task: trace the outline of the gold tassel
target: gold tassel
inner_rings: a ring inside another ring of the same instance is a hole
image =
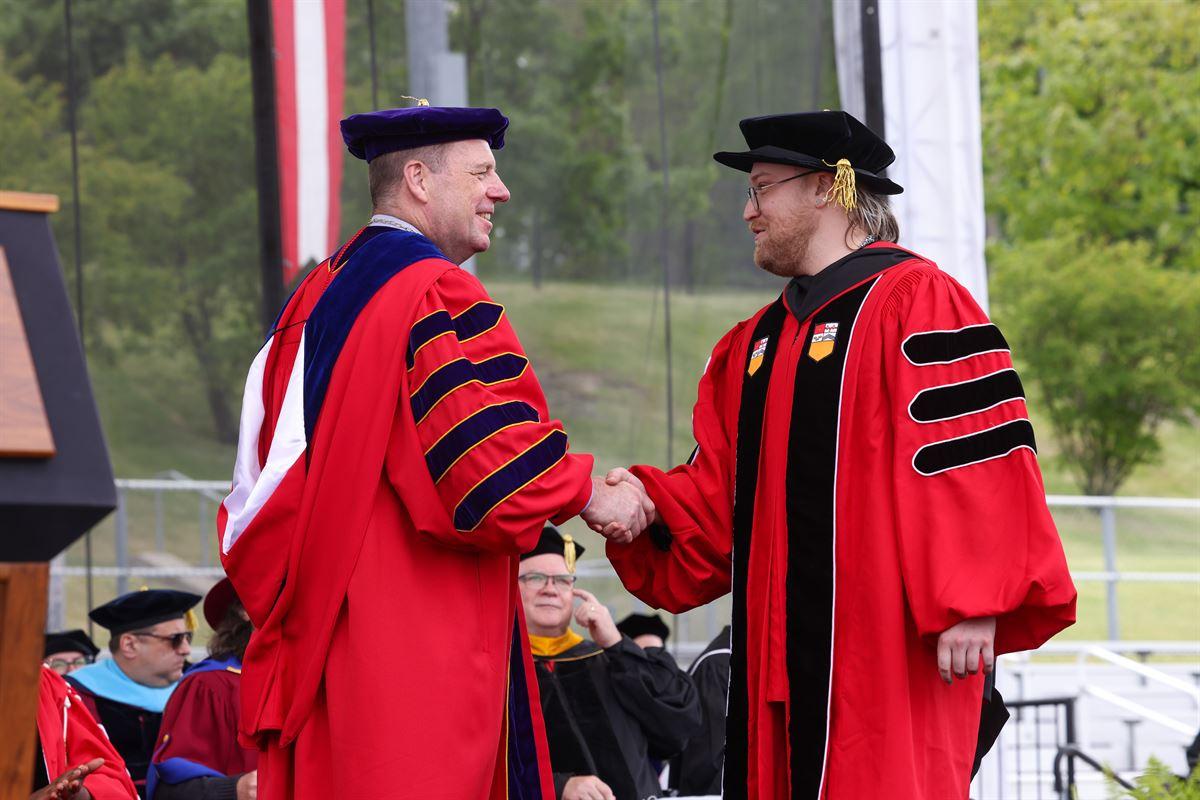
[[[185,614],[184,618],[188,630],[193,632],[198,629],[199,625],[197,616],[193,610],[189,609]]]
[[[562,538],[564,543],[564,557],[566,564],[567,571],[572,574],[575,572],[576,556],[576,550],[572,535],[567,534],[562,534]]]
[[[842,158],[837,161],[836,165],[823,161],[828,166],[836,169],[834,182],[826,196],[826,200],[834,202],[849,211],[854,209],[857,205],[856,182],[856,175],[848,159]]]
[[[400,95],[401,99],[403,99],[415,101],[418,107],[427,107],[431,105],[428,100],[424,98],[420,98],[404,95]]]

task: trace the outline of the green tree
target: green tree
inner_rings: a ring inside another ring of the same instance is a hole
[[[1149,761],[1142,775],[1135,780],[1133,789],[1125,789],[1116,782],[1112,773],[1106,769],[1108,793],[1112,800],[1200,800],[1200,768],[1193,769],[1188,777],[1176,776],[1167,765],[1153,757]]]
[[[994,308],[1062,445],[1062,456],[1086,493],[1114,494],[1135,467],[1156,458],[1161,423],[1199,410],[1200,368],[1193,345],[1200,337],[1200,243],[1195,236],[1200,167],[1196,72],[1200,55],[1200,5],[1193,3],[1090,2],[1069,0],[1034,5],[1017,0],[993,0],[980,5],[981,73],[988,210],[999,232],[988,254],[995,281]]]
[[[96,81],[82,115],[82,129],[87,132],[94,154],[83,173],[89,263],[99,265],[92,276],[96,317],[105,320],[96,338],[112,353],[130,357],[150,351],[169,359],[191,357],[219,441],[237,441],[235,401],[247,354],[253,350],[257,330],[256,211],[248,65],[244,58],[218,55],[207,68],[182,67],[165,56],[148,65],[133,53],[126,62]]]

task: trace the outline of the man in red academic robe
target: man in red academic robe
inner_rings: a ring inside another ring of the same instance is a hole
[[[109,740],[103,729],[89,713],[82,698],[62,677],[44,665],[41,670],[36,721],[39,757],[35,765],[35,787],[42,789],[35,798],[75,797],[99,800],[136,800],[138,793],[122,759]]]
[[[590,478],[592,458],[569,453],[562,425],[550,417],[541,389],[502,307],[458,264],[488,247],[492,214],[510,195],[496,171],[492,150],[501,147],[508,121],[498,110],[422,107],[358,114],[341,122],[350,153],[367,160],[375,217],[350,241],[306,277],[287,304],[249,371],[232,489],[217,517],[223,563],[256,629],[246,652],[241,684],[244,740],[259,748],[259,797],[278,798],[539,798],[552,796],[547,750],[516,583],[518,554],[533,547],[547,518],[562,520],[585,511],[589,522],[615,514],[639,530],[645,519],[638,492]]]
[[[700,384],[693,422],[698,446],[690,462],[666,473],[648,466],[612,472],[609,478],[645,486],[658,522],[630,545],[620,525],[608,527],[607,553],[628,589],[651,605],[679,613],[733,591],[732,650],[724,781],[725,797],[938,800],[967,797],[985,678],[997,653],[1035,648],[1074,621],[1076,595],[1045,499],[1022,388],[1003,337],[965,290],[930,261],[895,245],[899,232],[885,199],[902,189],[880,174],[895,157],[885,143],[844,111],[759,117],[741,122],[749,151],[715,154],[718,162],[751,173],[745,218],[755,238],[755,261],[763,269],[791,279],[780,298],[728,332],[717,345]]]

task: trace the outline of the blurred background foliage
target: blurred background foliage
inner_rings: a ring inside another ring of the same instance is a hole
[[[497,214],[492,250],[476,259],[477,271],[511,312],[557,415],[564,419],[577,448],[597,452],[599,466],[665,461],[668,442],[676,460],[691,450],[689,411],[708,350],[724,330],[772,298],[780,283],[753,268],[742,216],[744,175],[715,166],[711,152],[741,146],[736,120],[756,114],[839,106],[828,0],[664,0],[659,4],[670,178],[667,267],[674,294],[674,427],[666,430],[659,230],[662,176],[650,3],[645,0],[459,0],[450,4],[451,48],[467,55],[471,103],[501,107],[513,122],[498,164],[514,199]],[[1062,491],[1198,494],[1200,380],[1200,241],[1197,237],[1200,4],[1196,3],[984,0],[978,5],[993,312],[1014,345],[1039,428],[1048,483]],[[198,477],[224,477],[229,472],[244,370],[259,343],[256,219],[245,4],[239,0],[108,0],[74,3],[86,346],[118,475],[147,475],[174,468]],[[56,193],[65,205],[53,222],[70,283],[74,256],[62,0],[0,0],[0,187]],[[374,0],[379,104],[394,105],[407,93],[402,1]],[[347,0],[347,114],[372,106],[367,0]],[[364,165],[346,155],[342,228],[350,236],[369,214]]]

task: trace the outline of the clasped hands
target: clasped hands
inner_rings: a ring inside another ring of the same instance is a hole
[[[625,468],[614,468],[604,478],[592,477],[593,492],[590,504],[580,515],[590,528],[612,542],[626,544],[632,541],[657,519],[657,512],[641,481]]]

